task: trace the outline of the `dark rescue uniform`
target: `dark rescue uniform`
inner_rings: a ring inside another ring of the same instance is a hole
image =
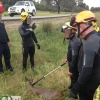
[[[29,53],[30,57],[31,67],[34,67],[34,58],[35,50],[35,46],[34,42],[37,43],[38,43],[37,39],[33,31],[30,31],[31,26],[28,24],[25,23],[27,22],[23,22],[23,23],[19,28],[19,32],[22,38],[22,42],[23,48],[22,53],[23,51],[23,68],[26,68],[28,55]]]
[[[5,71],[3,69],[2,59],[2,55],[4,55],[5,64],[7,69],[12,69],[10,62],[10,56],[11,58],[10,50],[8,44],[9,40],[10,41],[7,34],[4,23],[1,23],[0,21],[0,72],[1,72]]]
[[[73,73],[73,75],[71,77],[71,86],[73,86],[73,85],[77,80],[79,75],[78,70],[78,58],[80,47],[82,46],[82,42],[81,39],[74,35],[75,36],[71,37],[69,42],[68,49],[67,57],[68,61],[69,68],[69,72]]]
[[[86,37],[85,36],[86,41],[83,45],[80,50],[79,57],[78,69],[79,73],[79,77],[77,82],[75,83],[74,88],[74,90],[75,88],[77,92],[78,90],[79,94],[80,100],[93,100],[93,96],[95,92],[95,91],[100,84],[100,38],[95,31],[90,32]]]

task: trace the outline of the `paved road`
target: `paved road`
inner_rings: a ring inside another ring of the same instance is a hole
[[[67,14],[65,15],[61,15],[49,16],[34,16],[31,18],[36,19],[41,19],[48,18],[61,17],[71,16],[73,14]],[[11,20],[19,20],[20,18],[20,16],[9,17],[7,16],[8,17],[3,17],[2,20],[6,20],[10,21]]]

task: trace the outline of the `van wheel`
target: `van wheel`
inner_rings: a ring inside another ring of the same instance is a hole
[[[11,13],[10,15],[9,13],[10,17],[13,17],[15,15]]]
[[[21,13],[26,11],[23,9],[22,8]]]
[[[36,14],[34,10],[33,10],[31,14],[33,15],[31,16],[35,16],[35,14]]]

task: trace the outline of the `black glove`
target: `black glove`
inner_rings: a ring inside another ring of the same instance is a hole
[[[69,95],[67,96],[70,98],[78,99],[77,93],[78,94],[77,90],[73,87],[72,88]]]
[[[37,48],[40,49],[40,45],[38,44],[37,43]]]
[[[32,25],[32,26],[33,31],[36,27],[35,23],[33,24]]]

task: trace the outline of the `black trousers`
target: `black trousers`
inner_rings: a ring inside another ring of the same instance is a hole
[[[7,70],[8,69],[12,68],[10,62],[10,58],[11,56],[9,47],[7,43],[3,44],[0,43],[0,72],[4,71],[3,70],[2,57],[3,55],[4,57],[4,59]]]
[[[79,76],[78,68],[76,66],[76,68],[73,73],[71,77],[70,75],[71,82],[71,86],[73,86],[76,82]],[[68,63],[69,69],[70,72],[70,68],[72,67],[70,64],[70,63]]]
[[[79,93],[79,97],[80,99],[78,100],[93,100],[93,97],[96,90],[100,84],[100,74],[94,74],[96,75],[91,75],[90,79],[87,81],[85,85],[84,85]]]
[[[77,81],[79,76],[79,73],[76,69],[75,72],[74,71],[72,76],[70,76],[71,82],[72,87],[76,82]]]
[[[27,64],[27,60],[29,54],[30,58],[31,67],[34,67],[34,58],[35,50],[35,46],[33,45],[34,46],[27,47],[23,47],[22,51],[23,53],[23,68],[26,68]]]

